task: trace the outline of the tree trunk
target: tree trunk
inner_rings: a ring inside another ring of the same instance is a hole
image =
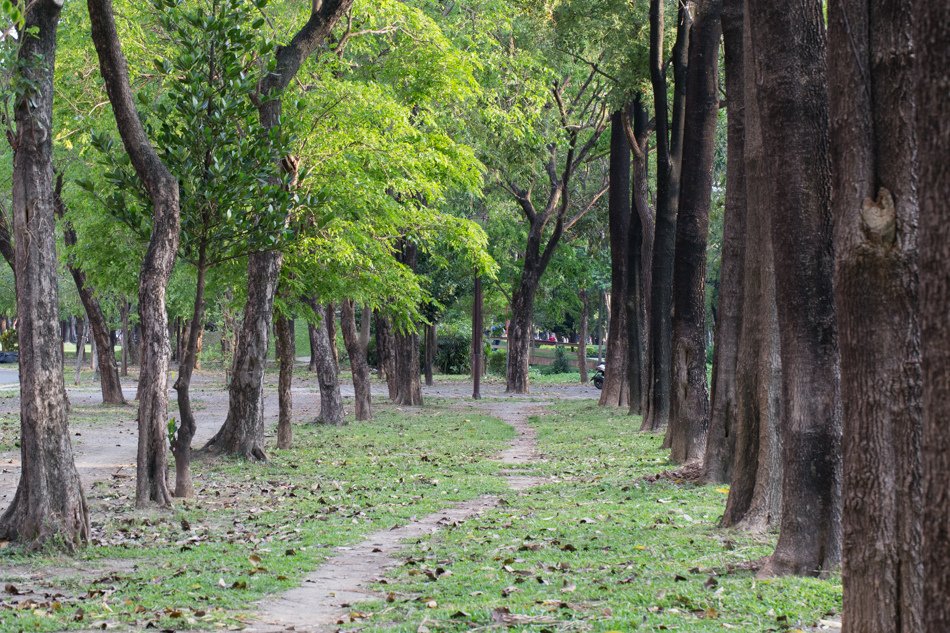
[[[529,389],[529,377],[530,347],[532,337],[531,326],[534,300],[540,275],[529,268],[529,263],[527,259],[524,264],[521,280],[512,297],[512,315],[508,332],[507,363],[507,384],[506,393],[527,394]]]
[[[424,373],[426,386],[434,386],[433,375],[433,368],[437,347],[437,342],[436,327],[435,323],[431,323],[424,326],[425,339],[424,358]]]
[[[330,347],[336,373],[339,374],[339,353],[337,344],[336,329],[335,309],[332,303],[328,303],[325,307],[326,320],[328,337],[330,342]]]
[[[109,327],[99,302],[86,279],[85,272],[76,265],[72,256],[66,258],[67,267],[75,283],[79,297],[87,315],[88,326],[96,343],[100,382],[103,403],[112,404],[126,404],[122,389]],[[65,205],[61,197],[62,185],[62,176],[58,175],[54,191],[54,201],[57,217],[62,221],[65,246],[71,248],[77,245],[77,235],[70,222],[65,219]]]
[[[474,289],[472,323],[472,356],[471,367],[473,382],[473,399],[481,399],[480,388],[482,369],[482,362],[484,354],[483,333],[483,296],[481,275],[476,274],[474,282]]]
[[[921,416],[920,335],[917,308],[917,232],[918,220],[912,27],[913,9],[907,0],[884,4],[839,0],[828,4],[828,76],[831,122],[832,207],[835,231],[835,294],[840,342],[843,415],[844,496],[842,578],[844,586],[843,630],[850,632],[898,633],[923,630],[920,461]]]
[[[341,302],[341,328],[347,352],[349,358],[354,389],[354,398],[355,416],[358,421],[372,420],[371,391],[370,373],[367,359],[367,350],[357,329],[355,317],[355,307],[352,300],[347,299]]]
[[[370,340],[371,331],[372,309],[367,305],[363,305],[360,320],[360,344],[364,350],[367,350]]]
[[[578,340],[577,359],[580,378],[580,383],[586,385],[588,381],[587,360],[588,316],[589,308],[588,303],[588,294],[586,290],[581,290],[579,294],[581,303],[581,308],[580,321],[578,333]]]
[[[682,463],[703,458],[709,419],[709,402],[706,368],[706,320],[705,301],[706,256],[719,100],[718,83],[719,41],[722,32],[720,20],[722,0],[701,0],[690,34],[681,188],[677,221],[673,285],[674,305],[672,320],[672,381],[670,418],[667,437],[673,463]]]
[[[420,371],[419,337],[417,331],[397,330],[393,332],[391,353],[393,358],[393,365],[395,373],[395,397],[392,402],[399,405],[422,406]],[[418,250],[415,244],[403,239],[399,255],[399,261],[412,270],[416,270],[418,259]]]
[[[193,497],[194,492],[190,468],[193,438],[196,431],[196,420],[191,406],[190,393],[190,385],[197,358],[198,339],[205,308],[204,300],[207,272],[206,247],[203,243],[199,248],[193,312],[191,320],[187,328],[187,337],[179,366],[179,374],[174,386],[177,393],[179,412],[179,420],[175,437],[170,446],[175,458],[176,480],[174,496],[181,498]]]
[[[85,344],[89,337],[88,328],[84,328],[81,319],[78,325],[79,329],[79,340],[77,346],[77,350],[75,358],[75,364],[74,385],[79,385],[80,383],[81,372],[85,358]]]
[[[248,258],[248,295],[240,338],[241,346],[236,351],[233,376],[229,389],[229,411],[224,425],[205,447],[208,451],[265,460],[263,414],[264,404],[263,381],[275,292],[282,263],[282,252],[275,250],[251,253]],[[259,115],[262,128],[269,131],[280,127],[282,106],[281,95],[296,75],[303,62],[323,43],[341,16],[349,10],[354,0],[325,0],[312,3],[311,16],[288,44],[276,47],[274,68],[262,79],[259,93],[268,97],[260,100]],[[296,171],[297,158],[289,157],[280,162],[285,170]]]
[[[630,148],[624,131],[621,111],[615,111],[611,117],[611,125],[608,196],[611,273],[610,307],[606,351],[606,372],[599,400],[600,406],[624,407],[629,405],[628,363],[629,359],[627,314],[628,259],[631,212]]]
[[[652,374],[649,405],[643,424],[644,430],[659,430],[668,424],[670,412],[672,352],[671,312],[675,246],[685,103],[684,98],[690,24],[689,10],[686,3],[680,4],[676,42],[673,47],[674,97],[672,116],[668,117],[666,62],[663,41],[664,9],[662,0],[650,0],[650,62],[654,101],[656,138],[657,192],[655,231],[653,249],[650,329]]]
[[[781,344],[785,422],[782,431],[784,473],[781,529],[776,549],[761,573],[766,575],[826,573],[840,562],[841,523],[841,419],[837,339],[832,280],[834,265],[831,234],[828,129],[828,101],[825,80],[825,30],[821,4],[808,0],[797,0],[780,6],[763,0],[748,0],[747,25],[751,34],[754,68],[758,112],[769,176],[768,204],[772,214],[772,239],[775,261],[787,263],[776,267],[777,309]]]
[[[72,549],[88,540],[90,528],[87,506],[73,456],[67,420],[68,409],[58,328],[58,295],[52,157],[53,83],[57,29],[61,5],[54,0],[39,0],[24,9],[26,34],[17,53],[22,84],[31,87],[16,98],[14,109],[16,128],[12,191],[15,252],[20,381],[20,433],[21,475],[13,501],[0,518],[0,538],[19,542],[31,550],[51,545]]]
[[[316,372],[317,368],[316,349],[316,339],[317,335],[315,326],[312,323],[308,323],[308,334],[310,350],[311,355],[308,367],[308,371]]]
[[[292,384],[295,361],[295,339],[294,324],[292,320],[284,316],[278,316],[275,321],[275,335],[279,367],[278,391],[279,411],[277,430],[277,449],[286,450],[291,449],[293,440],[292,421],[293,406],[292,401]]]
[[[388,318],[382,314],[377,312],[376,321],[376,343],[379,371],[386,381],[389,399],[395,402],[396,394],[396,376],[394,346],[394,335]]]
[[[708,481],[730,483],[735,444],[737,408],[736,403],[736,377],[740,332],[742,325],[744,251],[746,214],[746,181],[744,165],[745,119],[742,0],[724,0],[721,17],[723,36],[725,81],[728,110],[725,218],[721,251],[720,285],[713,360],[710,422],[704,461],[705,476]]]
[[[317,363],[317,374],[320,392],[320,413],[316,421],[323,424],[340,425],[345,423],[344,412],[337,368],[333,358],[329,333],[329,326],[326,309],[318,303],[315,297],[311,302],[314,313],[322,317],[319,323],[315,324],[317,335],[316,341]]]
[[[648,177],[648,142],[649,138],[648,117],[641,95],[637,93],[632,104],[632,136],[629,140],[633,151],[633,203],[631,221],[628,270],[627,319],[630,354],[628,364],[628,375],[630,383],[630,414],[641,415],[646,411],[650,380],[650,353],[649,332],[650,296],[654,218],[649,204]]]
[[[129,315],[130,307],[128,301],[123,301],[121,310],[122,326],[122,337],[121,376],[128,376],[128,367],[130,356],[131,334],[129,326]]]
[[[919,255],[920,287],[919,302],[922,344],[923,470],[923,571],[924,633],[937,633],[950,630],[950,602],[945,597],[950,594],[950,543],[950,324],[946,318],[950,302],[950,215],[947,204],[950,199],[950,167],[946,152],[950,142],[950,121],[947,117],[947,69],[950,65],[950,7],[944,2],[918,2],[913,2],[914,41],[917,67],[916,114],[919,165],[920,247]]]
[[[755,84],[751,64],[744,69],[744,101],[752,105],[744,110],[743,168],[745,172],[746,222],[744,240],[744,263],[740,276],[743,297],[736,365],[735,416],[729,427],[733,444],[729,494],[721,525],[761,532],[778,525],[781,515],[782,481],[782,452],[780,430],[783,424],[781,357],[776,299],[775,262],[771,240],[771,220],[769,210],[769,175],[754,97]],[[751,42],[744,33],[744,54],[750,52]],[[742,10],[738,8],[726,5],[726,11]],[[741,11],[735,19],[742,24]]]
[[[140,404],[138,414],[139,435],[137,463],[136,505],[143,508],[151,501],[165,507],[170,504],[167,480],[167,382],[169,349],[167,316],[165,306],[166,289],[177,251],[179,234],[179,192],[177,182],[152,148],[140,120],[129,84],[127,67],[115,27],[111,0],[88,0],[92,34],[100,64],[100,68],[123,143],[138,176],[145,185],[153,206],[153,226],[148,248],[140,271],[139,286],[139,310],[142,333],[142,351],[137,395]]]

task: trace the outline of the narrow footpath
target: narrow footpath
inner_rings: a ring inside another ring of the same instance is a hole
[[[256,620],[243,630],[247,633],[272,633],[288,631],[317,633],[336,630],[357,602],[382,596],[374,594],[369,587],[389,569],[397,565],[406,539],[421,537],[436,532],[442,527],[467,520],[497,506],[499,497],[485,495],[450,507],[398,528],[376,532],[355,546],[337,548],[337,553],[312,573],[308,574],[300,586],[277,597],[259,602]],[[503,420],[515,429],[516,436],[510,447],[496,457],[496,461],[513,466],[529,464],[538,460],[535,429],[528,423],[528,417],[542,410],[538,403],[504,401],[481,404],[479,408],[485,413]],[[519,491],[544,483],[544,478],[521,475],[515,470],[503,470],[511,490]]]

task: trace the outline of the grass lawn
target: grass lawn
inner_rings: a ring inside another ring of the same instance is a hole
[[[106,480],[87,492],[92,505],[93,544],[79,552],[77,558],[23,554],[12,547],[0,548],[0,586],[13,585],[0,594],[0,631],[55,631],[73,628],[98,628],[104,623],[122,623],[136,628],[155,627],[159,629],[208,628],[237,624],[257,598],[298,585],[303,575],[324,560],[336,546],[357,542],[370,532],[399,525],[457,501],[504,490],[505,483],[497,474],[498,464],[486,459],[507,445],[514,431],[503,422],[470,412],[453,412],[430,406],[408,415],[380,405],[376,421],[340,427],[295,426],[295,450],[271,452],[269,463],[255,464],[226,460],[195,463],[197,499],[176,504],[174,511],[135,512],[131,487]]]
[[[638,434],[639,421],[604,410],[589,402],[557,404],[554,413],[534,419],[544,463],[527,467],[527,472],[555,476],[558,481],[526,492],[506,494],[504,506],[477,519],[444,530],[413,545],[400,568],[378,589],[391,599],[359,605],[353,626],[363,630],[438,631],[466,630],[504,622],[514,630],[671,631],[794,631],[840,609],[841,585],[838,576],[826,580],[795,578],[756,580],[753,569],[757,560],[771,552],[775,535],[757,536],[716,528],[728,490],[714,485],[699,486],[654,476],[669,468],[659,435]]]

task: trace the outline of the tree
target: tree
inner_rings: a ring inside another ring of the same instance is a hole
[[[234,371],[229,388],[229,406],[227,418],[219,431],[205,446],[205,450],[260,460],[265,460],[263,412],[264,407],[263,378],[275,294],[282,261],[282,253],[278,249],[251,252],[248,258],[248,291],[240,340],[242,345],[235,352]],[[276,62],[260,83],[259,95],[264,97],[259,108],[260,123],[265,130],[280,130],[282,104],[281,95],[296,75],[304,61],[323,44],[333,27],[352,5],[353,0],[327,0],[313,3],[308,21],[287,44],[278,47],[275,54]],[[297,159],[289,157],[281,162],[290,173],[296,172]]]
[[[294,366],[296,361],[295,352],[294,325],[293,320],[282,314],[275,319],[275,335],[276,351],[279,363],[278,393],[279,401],[279,410],[277,432],[277,448],[284,450],[291,449],[293,440],[292,421],[292,394],[291,389]]]
[[[737,397],[737,368],[744,299],[744,251],[747,208],[745,162],[745,112],[743,42],[743,17],[742,0],[724,0],[721,14],[726,95],[727,99],[727,151],[725,212],[720,273],[720,285],[714,345],[709,428],[704,463],[705,476],[708,481],[730,482],[736,441]]]
[[[142,330],[142,347],[138,388],[139,409],[138,414],[139,438],[137,458],[136,505],[142,507],[152,502],[162,506],[171,504],[167,481],[167,385],[169,338],[165,303],[166,291],[178,248],[180,221],[178,183],[152,147],[135,106],[129,82],[127,66],[116,31],[111,0],[87,0],[93,39],[99,60],[100,68],[119,132],[136,173],[147,191],[152,204],[152,229],[147,252],[141,268],[139,280],[139,313]]]
[[[829,4],[828,73],[831,127],[832,205],[835,229],[835,294],[840,342],[844,475],[843,545],[844,625],[845,630],[890,632],[922,630],[922,604],[920,452],[920,332],[917,314],[917,228],[918,224],[916,144],[914,124],[912,7],[906,2],[885,6],[843,0]]]
[[[657,430],[666,426],[669,420],[671,391],[671,341],[672,288],[674,268],[674,257],[685,107],[685,85],[691,20],[687,3],[680,3],[677,21],[677,33],[672,53],[673,85],[674,98],[671,115],[668,106],[668,88],[664,41],[664,0],[650,0],[650,72],[654,101],[656,144],[656,200],[655,227],[652,251],[650,313],[650,331],[648,351],[651,372],[650,389],[647,411],[643,421],[643,430]]]
[[[927,3],[915,1],[912,5],[916,87],[916,131],[919,171],[918,186],[920,225],[919,269],[920,273],[919,305],[921,330],[923,431],[922,442],[923,531],[922,538],[923,566],[923,632],[936,633],[950,628],[950,603],[943,598],[950,590],[950,470],[950,338],[947,319],[947,307],[950,303],[950,220],[946,201],[950,198],[950,167],[946,160],[946,148],[950,142],[950,122],[947,118],[947,68],[950,63],[950,51],[946,45],[950,32],[950,7],[945,3]]]
[[[628,144],[622,121],[623,113],[618,110],[611,115],[610,150],[610,169],[608,198],[611,271],[610,305],[606,351],[606,371],[599,401],[600,405],[623,407],[629,404],[630,383],[628,378],[629,362],[629,341],[627,305],[628,288],[631,282],[628,271],[629,259],[631,214],[631,148]]]
[[[329,323],[332,313],[316,298],[311,298],[309,305],[315,316],[315,355],[317,362],[317,374],[320,393],[320,413],[317,419],[319,423],[334,425],[343,425],[345,421],[337,367],[332,351],[335,341],[331,340]]]
[[[706,366],[706,263],[716,135],[716,125],[719,107],[718,76],[722,0],[704,0],[699,4],[690,33],[687,75],[681,187],[677,210],[673,287],[671,412],[666,442],[671,447],[671,459],[678,463],[703,458],[709,412]]]
[[[39,0],[24,9],[23,38],[15,57],[22,91],[15,95],[14,115],[16,128],[13,179],[13,232],[15,243],[16,292],[20,367],[20,425],[21,475],[14,498],[0,518],[0,537],[17,541],[34,550],[49,544],[76,547],[88,540],[90,529],[88,510],[73,456],[68,427],[68,412],[58,327],[58,294],[52,156],[53,79],[56,49],[56,32],[62,4],[54,0]]]
[[[781,529],[776,549],[761,573],[766,574],[818,574],[834,568],[840,561],[841,481],[841,432],[837,337],[832,284],[833,260],[829,197],[828,100],[825,81],[825,31],[821,4],[807,0],[800,0],[781,6],[759,0],[749,0],[746,25],[750,32],[753,54],[747,57],[754,66],[757,90],[754,104],[747,102],[747,107],[757,107],[769,175],[767,203],[772,213],[772,242],[775,261],[796,264],[776,266],[776,297],[782,362],[785,423],[781,430],[784,466]]]
[[[360,421],[371,420],[372,416],[370,371],[367,359],[367,346],[364,344],[356,325],[354,301],[350,299],[344,299],[341,303],[341,328],[350,365],[354,390],[354,406],[356,419]],[[363,318],[369,321],[364,313]]]
[[[93,337],[97,354],[103,402],[111,404],[125,404],[109,326],[99,301],[86,277],[85,271],[79,267],[72,256],[67,255],[66,265],[74,281],[87,318],[87,322]],[[71,223],[65,219],[65,206],[62,196],[63,177],[58,175],[54,191],[54,202],[57,218],[62,222],[64,242],[68,249],[77,245],[77,234]],[[127,348],[127,339],[123,339],[123,349]],[[83,344],[77,340],[77,350]]]

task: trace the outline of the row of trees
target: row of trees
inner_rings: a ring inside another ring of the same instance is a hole
[[[755,0],[709,0],[680,4],[672,53],[664,49],[664,2],[650,2],[649,23],[653,121],[647,121],[640,95],[613,115],[612,126],[627,133],[611,132],[611,227],[613,301],[608,352],[608,378],[601,402],[644,414],[644,430],[664,429],[673,462],[701,462],[707,480],[732,483],[722,526],[779,531],[779,541],[761,574],[826,574],[843,562],[846,631],[944,630],[950,619],[939,592],[946,592],[948,559],[946,381],[947,312],[945,243],[947,170],[934,151],[947,145],[947,82],[939,69],[946,58],[947,8],[911,2],[885,7],[857,2],[800,2],[780,6]],[[718,112],[725,105],[728,121],[724,227],[710,399],[706,371],[705,267]],[[655,166],[655,198],[644,204],[653,183],[638,160]],[[668,68],[674,72],[671,107],[665,82]],[[642,161],[651,142],[655,159]]]

